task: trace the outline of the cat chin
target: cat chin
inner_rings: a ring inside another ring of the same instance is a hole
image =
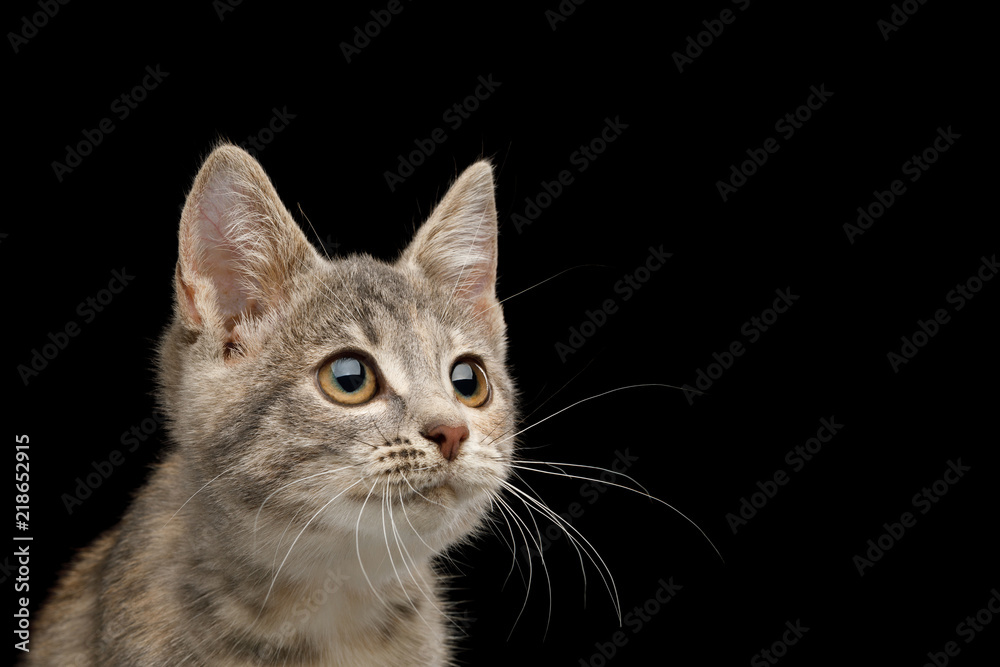
[[[404,494],[395,496],[390,502],[397,512],[405,511],[411,520],[415,517],[423,523],[448,522],[460,515],[477,512],[484,494],[455,484],[451,480],[415,488]]]
[[[481,517],[489,509],[491,491],[450,481],[418,488],[403,495],[402,500],[397,496],[390,505],[398,523],[406,524],[407,532],[419,534],[419,539],[441,542],[442,547],[461,539],[474,529]]]
[[[402,500],[397,496],[393,504],[397,506],[405,502],[407,511],[418,509],[424,512],[447,514],[466,513],[477,514],[489,506],[490,500],[498,491],[497,487],[470,483],[469,479],[453,478],[442,482],[417,487],[402,495]]]

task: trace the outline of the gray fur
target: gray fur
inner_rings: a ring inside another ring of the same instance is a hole
[[[497,228],[491,169],[487,163],[474,164],[459,178],[397,262],[387,263],[363,255],[327,260],[317,254],[280,201],[259,164],[239,148],[222,144],[207,158],[191,190],[181,220],[174,315],[159,350],[159,397],[168,420],[171,448],[120,523],[80,554],[60,581],[36,626],[27,666],[267,665],[434,666],[450,665],[452,639],[434,559],[478,530],[511,466],[516,392],[506,369],[505,324],[496,298]],[[366,404],[346,407],[325,396],[315,381],[318,367],[342,349],[361,353],[375,364],[381,391]],[[461,357],[476,358],[488,375],[492,395],[484,406],[473,409],[456,400],[448,374]],[[439,424],[468,426],[470,435],[451,462],[425,434]],[[302,606],[321,589],[323,602]]]

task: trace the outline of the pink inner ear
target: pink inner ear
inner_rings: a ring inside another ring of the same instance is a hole
[[[227,179],[219,178],[207,184],[199,199],[193,217],[183,220],[187,237],[182,245],[181,261],[186,265],[186,272],[206,279],[214,286],[216,306],[230,332],[242,313],[253,311],[255,303],[250,295],[242,272],[245,268],[245,260],[233,238],[236,231],[232,220],[233,210],[237,203],[232,184]],[[194,294],[195,287],[182,280],[180,286],[184,289],[188,307],[194,321],[199,324],[204,318],[197,310],[197,301]]]
[[[455,290],[455,297],[466,301],[473,302],[476,309],[480,309],[480,302],[492,302],[494,298],[494,273],[495,269],[493,263],[481,263],[464,266],[460,275]]]
[[[407,259],[423,269],[428,277],[450,293],[451,297],[471,305],[480,314],[495,303],[496,246],[497,225],[492,168],[483,160],[472,165],[459,176],[419,230],[404,255]]]
[[[250,297],[241,279],[239,268],[240,264],[240,256],[230,243],[226,245],[206,246],[196,271],[210,280],[215,288],[217,307],[227,322],[227,329],[231,329],[232,325],[242,312],[250,309]]]

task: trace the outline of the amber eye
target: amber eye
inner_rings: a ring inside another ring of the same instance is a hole
[[[490,395],[489,385],[485,373],[477,363],[471,360],[460,360],[453,368],[451,374],[451,380],[457,399],[469,407],[480,407],[486,403]]]
[[[358,356],[347,354],[328,361],[318,370],[318,382],[324,393],[336,402],[349,405],[360,404],[367,401],[374,396],[378,389],[375,374],[366,362]]]

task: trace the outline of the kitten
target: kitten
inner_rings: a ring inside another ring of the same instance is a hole
[[[433,559],[477,531],[512,466],[515,390],[506,368],[505,323],[496,297],[497,223],[491,166],[476,162],[458,178],[396,262],[389,264],[364,255],[327,261],[314,250],[279,199],[261,166],[240,148],[221,144],[205,159],[181,215],[173,318],[158,349],[159,399],[168,418],[171,447],[121,521],[82,552],[65,573],[38,620],[26,664],[34,667],[236,665],[425,667],[450,664],[451,632]]]

